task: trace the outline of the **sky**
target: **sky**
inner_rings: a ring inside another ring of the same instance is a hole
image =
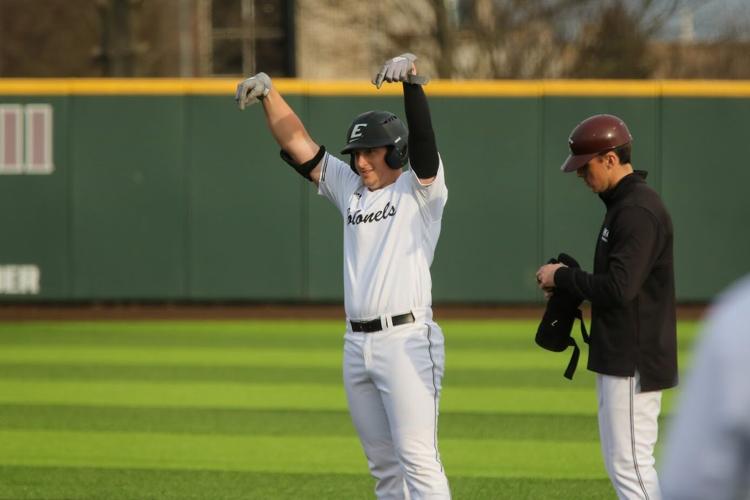
[[[660,38],[669,39],[678,39],[684,31],[685,15],[689,11],[692,15],[692,30],[695,40],[709,40],[719,38],[726,33],[727,28],[733,27],[742,31],[746,40],[750,39],[750,0],[683,0],[684,5],[666,24]]]
[[[680,6],[665,23],[661,31],[656,34],[656,38],[669,41],[683,39],[688,36],[697,41],[707,41],[722,38],[731,28],[742,34],[742,39],[750,42],[750,0],[679,0]],[[570,17],[560,19],[564,32],[571,36],[575,36],[582,22],[586,22],[590,19],[578,12]],[[661,14],[675,0],[654,0],[653,5],[646,14],[646,20],[651,16]],[[633,9],[641,8],[646,0],[624,0]],[[603,0],[594,4],[597,8],[602,6]]]

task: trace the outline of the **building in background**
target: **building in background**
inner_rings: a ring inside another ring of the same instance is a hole
[[[262,67],[272,74],[282,76],[295,76],[294,0],[43,0],[32,2],[25,0],[1,0],[0,5],[0,77],[99,77],[235,76],[254,72],[256,67]]]
[[[237,77],[263,70],[271,75],[312,79],[367,79],[386,57],[409,50],[421,56],[420,67],[428,74],[443,78],[750,78],[750,7],[745,0],[414,0],[407,2],[391,0],[121,0],[0,0],[0,77],[138,76],[143,77]]]

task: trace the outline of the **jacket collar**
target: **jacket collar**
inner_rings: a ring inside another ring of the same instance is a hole
[[[609,207],[632,191],[632,190],[635,185],[644,183],[649,172],[642,170],[634,170],[633,173],[629,174],[622,178],[614,188],[599,194],[600,197],[607,207]]]

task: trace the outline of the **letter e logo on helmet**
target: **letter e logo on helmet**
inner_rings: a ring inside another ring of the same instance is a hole
[[[363,134],[363,130],[366,126],[367,128],[367,123],[360,123],[353,126],[351,134],[349,140],[350,142],[362,136]]]

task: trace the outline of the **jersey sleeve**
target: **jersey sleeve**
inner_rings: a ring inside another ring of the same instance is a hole
[[[349,198],[359,185],[361,179],[351,170],[351,166],[338,158],[326,153],[322,161],[321,173],[318,188],[318,194],[325,197],[331,201],[339,210],[343,214],[348,206],[348,202]]]
[[[433,181],[427,185],[423,185],[413,170],[408,172],[410,182],[413,189],[422,214],[431,222],[436,222],[441,220],[444,207],[447,201],[448,195],[448,190],[445,181],[444,171],[442,159],[439,159],[438,171]]]

